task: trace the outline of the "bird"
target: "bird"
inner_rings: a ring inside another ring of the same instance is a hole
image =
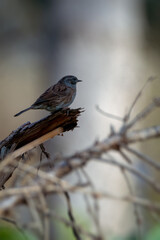
[[[44,109],[52,113],[65,109],[74,101],[76,94],[76,85],[78,82],[82,82],[82,80],[80,80],[76,77],[71,75],[67,75],[62,78],[54,85],[50,87],[42,94],[40,96],[31,106],[21,111],[14,115],[14,117],[18,116],[27,111],[33,109]]]

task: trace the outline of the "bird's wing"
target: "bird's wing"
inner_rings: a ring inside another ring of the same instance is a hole
[[[66,95],[67,88],[64,84],[60,84],[58,83],[53,86],[52,86],[49,88],[41,95],[40,96],[35,102],[32,106],[35,106],[43,104],[49,104],[51,101],[51,103],[54,107],[55,104],[55,106],[65,99]]]

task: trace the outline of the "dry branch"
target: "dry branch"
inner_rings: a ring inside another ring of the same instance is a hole
[[[0,142],[0,160],[3,160],[7,154],[9,154],[7,158],[1,163],[0,178],[0,188],[4,188],[4,185],[8,179],[12,176],[12,174],[18,165],[19,161],[24,153],[32,149],[37,146],[41,145],[42,143],[59,134],[66,131],[73,130],[77,125],[77,119],[82,111],[81,107],[80,109],[75,109],[69,110],[71,109],[64,110],[48,116],[36,122],[32,123],[27,122],[18,128],[14,131],[6,138]],[[7,170],[3,168],[7,165]]]
[[[21,176],[20,187],[14,187],[0,192],[0,214],[5,216],[5,212],[12,211],[14,207],[22,204],[26,204],[31,214],[34,215],[35,222],[37,222],[38,226],[43,225],[43,239],[49,239],[49,217],[53,216],[72,228],[72,230],[76,239],[83,239],[82,235],[87,236],[91,239],[104,239],[100,224],[98,217],[99,213],[98,200],[102,198],[128,202],[134,205],[137,227],[140,222],[140,216],[137,208],[142,207],[157,214],[160,214],[160,204],[144,198],[139,198],[135,196],[127,174],[132,174],[136,177],[140,178],[160,195],[160,184],[153,178],[137,169],[135,165],[133,156],[159,171],[160,165],[149,157],[131,148],[130,145],[139,141],[143,142],[153,138],[160,138],[160,126],[151,126],[144,129],[132,130],[132,127],[145,118],[160,106],[160,99],[155,99],[131,120],[130,119],[131,112],[135,104],[141,95],[143,88],[137,96],[126,115],[122,120],[122,127],[117,131],[112,130],[108,137],[103,140],[92,145],[86,149],[76,153],[68,157],[58,156],[58,162],[56,158],[52,159],[54,163],[54,168],[47,171],[38,170],[38,175],[36,167],[19,162],[22,154],[36,146],[41,144],[52,137],[64,131],[70,130],[77,126],[77,118],[82,110],[79,109],[67,111],[57,113],[32,124],[28,123],[25,124],[13,132],[4,140],[0,143],[1,159],[3,159],[0,164],[0,185],[2,188],[18,164],[17,179]],[[92,181],[82,168],[93,160],[105,165],[110,164],[120,169],[124,176],[129,192],[129,196],[117,196],[107,192],[98,191],[94,186]],[[94,204],[94,208],[89,206],[88,210],[95,224],[98,235],[91,234],[78,225],[73,213],[70,199],[68,194],[71,193],[78,193],[87,197],[91,197]],[[57,216],[51,211],[47,205],[46,196],[50,194],[65,194],[67,202],[69,221]],[[86,182],[80,181],[76,184],[70,184],[61,178],[71,173],[80,168]],[[120,162],[112,158],[107,158],[108,154],[111,150],[117,151],[125,161],[125,163]],[[44,219],[40,219],[40,209],[44,216]],[[45,155],[45,149],[42,147]]]

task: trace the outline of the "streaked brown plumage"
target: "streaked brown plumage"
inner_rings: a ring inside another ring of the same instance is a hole
[[[30,107],[25,109],[14,115],[14,116],[18,116],[24,112],[29,110],[32,109],[44,109],[53,113],[53,112],[58,111],[62,109],[67,108],[73,101],[76,95],[76,86],[77,82],[81,82],[81,80],[79,80],[75,77],[70,75],[64,77],[56,84],[47,89]]]

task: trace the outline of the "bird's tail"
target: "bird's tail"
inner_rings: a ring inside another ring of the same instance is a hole
[[[23,113],[31,109],[31,107],[29,107],[21,111],[14,115],[14,117],[18,116]]]

